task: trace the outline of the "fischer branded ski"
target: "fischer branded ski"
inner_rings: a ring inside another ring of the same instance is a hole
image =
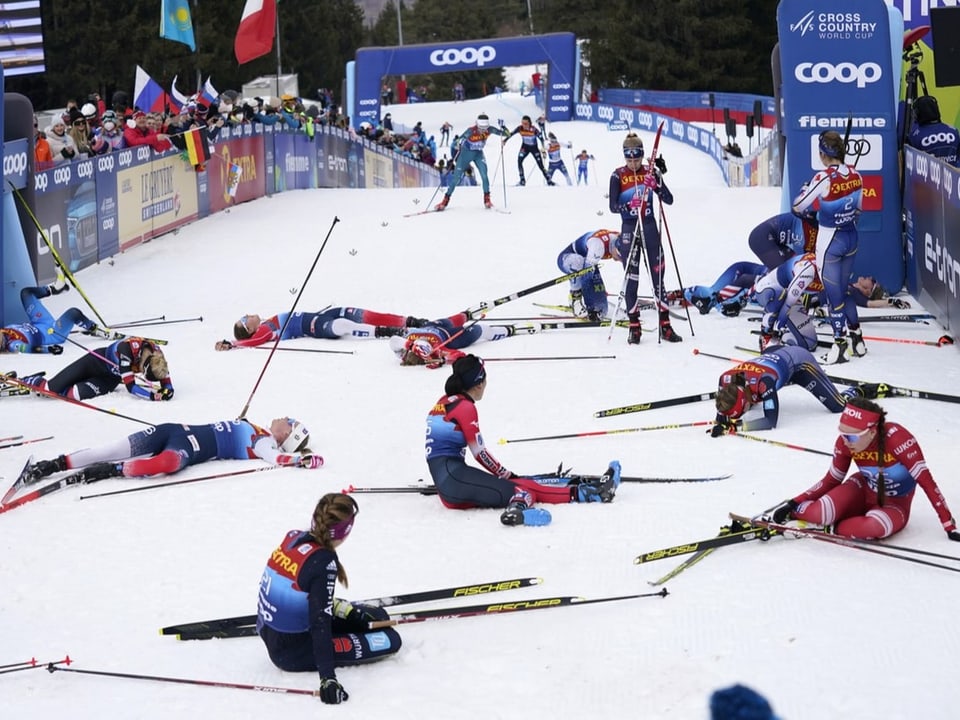
[[[642,564],[666,558],[689,554],[708,549],[738,544],[749,541],[758,540],[766,540],[779,533],[779,529],[751,525],[748,517],[745,521],[737,521],[741,524],[734,526],[730,526],[730,532],[720,534],[714,537],[647,552],[637,556],[634,560],[634,564]]]
[[[391,616],[390,620],[370,622],[371,628],[382,627],[432,620],[439,620],[486,615],[504,614],[552,608],[592,604],[653,597],[666,597],[669,593],[665,587],[658,592],[588,599],[576,596],[562,596],[524,600],[513,602],[412,611]]]
[[[388,607],[462,597],[470,597],[483,594],[513,590],[542,584],[543,579],[534,577],[525,577],[447,587],[438,589],[386,596],[359,601],[357,603],[381,607]],[[257,616],[255,614],[172,625],[160,629],[161,635],[175,635],[212,633],[255,624]]]
[[[601,410],[594,413],[594,417],[599,418],[608,417],[666,407],[697,402],[710,400],[716,398],[716,392],[709,392],[644,403],[638,403],[630,405]]]

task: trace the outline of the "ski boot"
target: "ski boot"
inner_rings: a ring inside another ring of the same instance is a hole
[[[434,207],[435,211],[442,211],[446,208],[448,204],[450,199],[450,195],[445,194],[440,202]]]
[[[492,209],[493,207],[489,192],[483,194],[483,201],[484,207],[488,209]]]
[[[533,497],[529,492],[519,489],[511,499],[506,508],[500,516],[501,523],[508,526],[526,525],[535,526],[543,526],[549,524],[552,518],[549,512],[543,509],[530,507],[533,503]]]

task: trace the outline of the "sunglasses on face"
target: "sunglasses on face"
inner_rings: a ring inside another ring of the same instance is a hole
[[[73,126],[77,127],[86,125],[86,121],[84,120],[77,120],[73,122]]]
[[[858,442],[865,434],[869,432],[873,428],[867,428],[857,433],[840,433],[840,437],[849,444],[854,444]]]

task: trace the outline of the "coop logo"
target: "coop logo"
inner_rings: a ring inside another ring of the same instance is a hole
[[[586,120],[592,120],[593,116],[593,107],[590,105],[581,103],[576,105],[575,112],[577,117]]]
[[[654,118],[652,113],[644,112],[637,112],[636,121],[638,126],[649,130],[653,128],[654,124]]]
[[[859,66],[849,62],[845,62],[834,65],[826,62],[815,63],[805,62],[795,66],[795,76],[798,81],[805,84],[816,83],[826,84],[836,82],[846,84],[855,83],[859,89],[880,80],[882,76],[882,70],[879,64],[872,62],[863,63]]]
[[[77,165],[77,173],[78,177],[83,178],[93,178],[94,170],[92,161],[85,161]]]
[[[791,24],[789,27],[790,31],[795,33],[799,32],[801,37],[805,36],[809,31],[813,29],[814,23],[814,17],[815,11],[810,11],[796,22]]]
[[[625,122],[623,121],[616,121],[614,122],[610,122],[607,126],[609,131],[628,131],[630,126]]]
[[[491,46],[485,45],[478,48],[471,47],[443,49],[432,52],[429,57],[431,64],[435,66],[456,65],[463,64],[481,67],[493,61],[496,57],[496,50]]]
[[[612,121],[614,117],[613,107],[607,106],[599,106],[597,109],[597,117],[601,120]]]
[[[98,170],[101,172],[111,172],[114,168],[114,160],[112,155],[109,155],[98,158]]]
[[[35,180],[35,190],[39,192],[44,192],[48,187],[49,182],[48,177],[48,173],[44,173],[36,175]]]
[[[54,185],[65,185],[69,183],[72,177],[72,173],[71,169],[68,165],[67,167],[56,168],[53,172]]]
[[[951,132],[939,132],[941,133],[932,134],[925,137],[920,141],[921,146],[925,148],[938,143],[956,143],[957,137],[955,133]]]
[[[138,161],[145,161],[150,159],[151,155],[151,150],[149,146],[139,146],[136,153]]]
[[[5,155],[3,159],[3,171],[5,176],[23,174],[27,168],[27,156],[25,152],[21,152],[13,155]]]
[[[118,165],[121,167],[127,167],[131,165],[133,161],[133,156],[132,151],[128,150],[122,150],[118,155]]]
[[[378,100],[368,98],[360,100],[359,104],[362,106],[373,106],[378,104]]]

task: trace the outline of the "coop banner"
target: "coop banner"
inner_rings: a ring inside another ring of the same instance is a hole
[[[778,24],[783,106],[782,129],[786,136],[788,177],[783,178],[786,192],[792,198],[800,192],[801,186],[823,167],[819,157],[818,138],[823,131],[833,130],[844,136],[849,125],[847,162],[856,165],[863,178],[863,213],[858,222],[860,249],[855,260],[856,273],[875,276],[884,286],[900,288],[903,281],[897,129],[897,96],[900,56],[898,47],[894,70],[889,9],[883,0],[860,0],[855,3],[838,4],[835,0],[781,0],[778,9]]]

